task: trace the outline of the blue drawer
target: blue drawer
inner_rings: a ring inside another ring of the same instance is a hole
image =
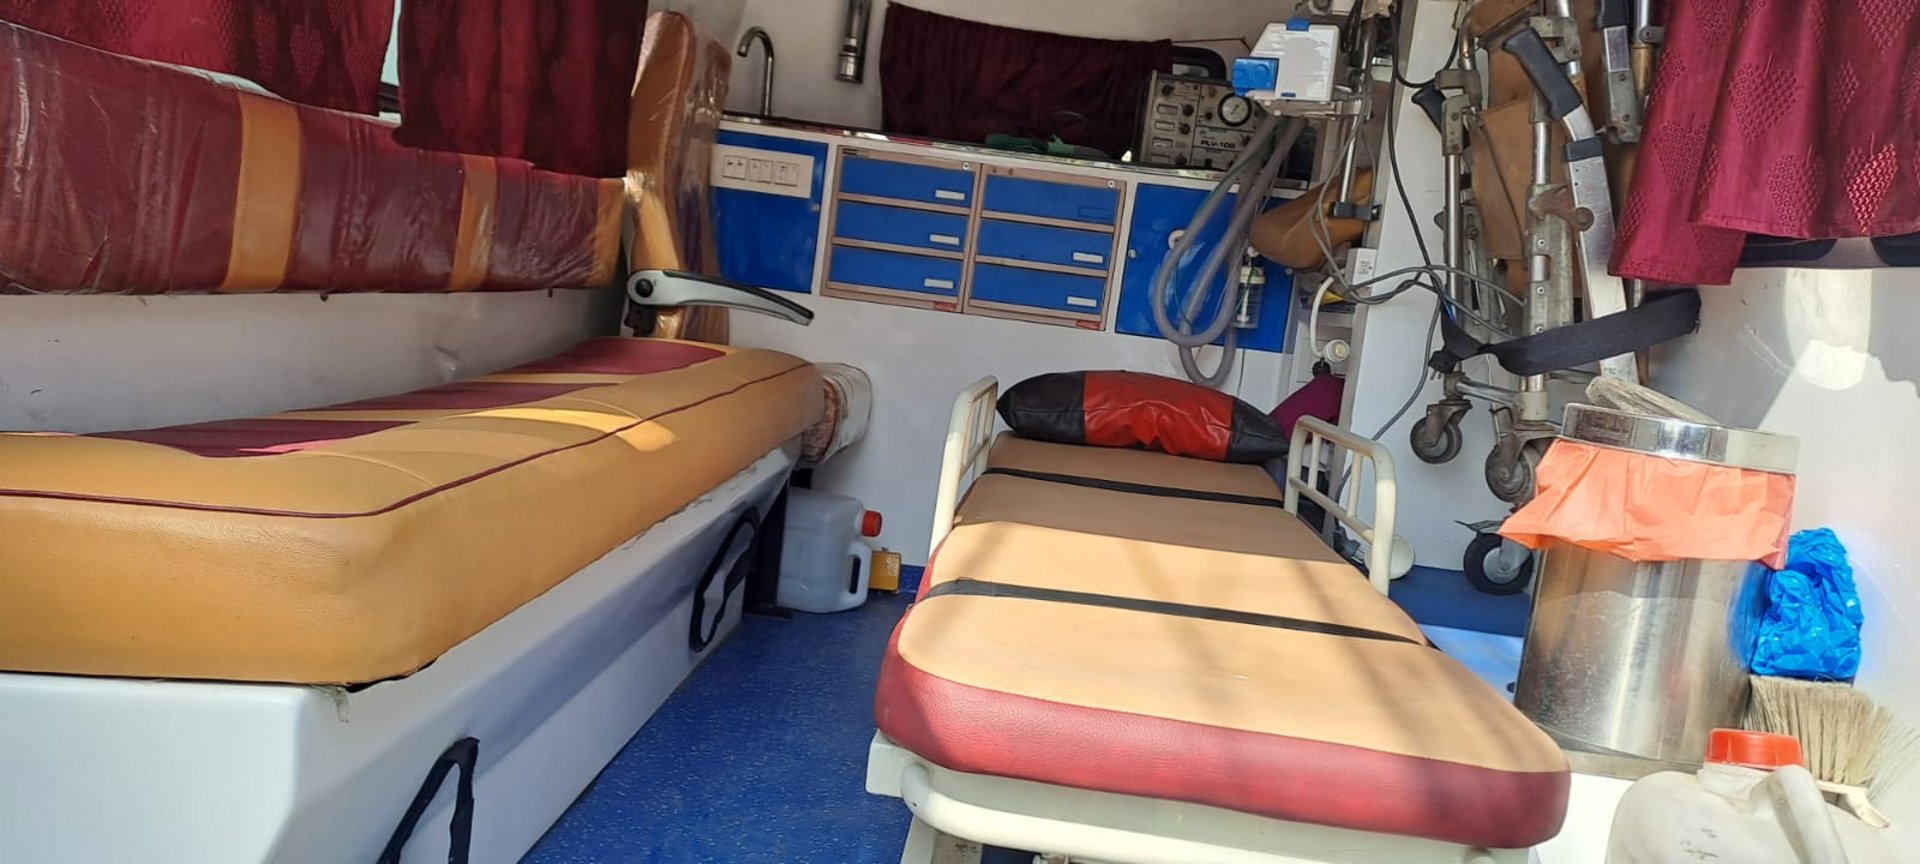
[[[829,267],[829,281],[846,285],[914,292],[948,298],[957,297],[962,273],[962,261],[856,248],[833,247]]]
[[[982,219],[977,245],[977,254],[992,257],[1084,268],[1105,271],[1110,267],[1114,237],[1110,234],[988,219]]]
[[[968,227],[967,216],[843,201],[838,204],[834,232],[835,237],[904,246],[958,252],[963,251]]]
[[[1097,186],[1051,182],[1008,176],[988,176],[985,187],[985,211],[1109,225],[1116,224],[1120,199],[1119,190],[1102,185]]]
[[[970,208],[973,198],[974,176],[971,171],[958,168],[942,168],[921,164],[866,157],[849,154],[842,160],[839,187],[842,193],[921,203]]]
[[[1099,316],[1104,306],[1105,279],[989,264],[977,264],[974,271],[971,299],[1065,312]]]

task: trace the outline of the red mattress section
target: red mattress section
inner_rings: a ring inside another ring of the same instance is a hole
[[[229,79],[102,51],[2,21],[0,24],[0,293],[192,293],[525,290],[603,286],[613,279],[625,210],[621,182],[537,170],[518,160],[417,150],[394,143],[391,125],[375,118],[293,104]]]
[[[921,670],[899,657],[897,629],[880,672],[875,698],[882,731],[911,752],[955,771],[1016,778],[1067,787],[1210,805],[1295,822],[1434,839],[1492,848],[1527,848],[1556,835],[1565,819],[1566,774],[1508,772],[1321,741],[1293,738],[1074,705],[966,685]]]

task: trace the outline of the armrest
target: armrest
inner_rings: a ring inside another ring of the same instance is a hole
[[[688,272],[669,270],[644,270],[633,273],[628,279],[627,296],[634,305],[656,307],[691,306],[716,306],[761,313],[802,325],[809,325],[815,314],[801,305],[764,289]]]

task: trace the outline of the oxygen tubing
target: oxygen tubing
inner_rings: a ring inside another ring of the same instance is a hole
[[[1263,210],[1267,190],[1271,189],[1305,123],[1291,118],[1282,127],[1280,117],[1267,117],[1254,134],[1255,146],[1225,172],[1156,270],[1150,302],[1159,335],[1176,345],[1183,370],[1194,383],[1218,389],[1231,377],[1238,336],[1230,327],[1241,282],[1239,266],[1228,266],[1223,296],[1217,313],[1204,329],[1194,330],[1194,324],[1212,294],[1205,288],[1230,260],[1237,262],[1247,246],[1247,237],[1252,221]],[[1252,183],[1241,183],[1250,194],[1243,194],[1234,206],[1227,229],[1192,280],[1176,324],[1166,309],[1174,276],[1199,234],[1209,224],[1234,185],[1251,175]],[[1224,357],[1211,374],[1200,368],[1198,350],[1220,339],[1225,334]]]

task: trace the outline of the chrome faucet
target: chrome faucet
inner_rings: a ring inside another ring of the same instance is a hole
[[[764,62],[762,79],[763,85],[760,114],[765,117],[773,117],[773,103],[775,60],[775,54],[771,37],[763,27],[755,26],[746,31],[738,44],[737,53],[739,57],[745,58],[750,56],[752,44],[757,40],[763,46]]]

